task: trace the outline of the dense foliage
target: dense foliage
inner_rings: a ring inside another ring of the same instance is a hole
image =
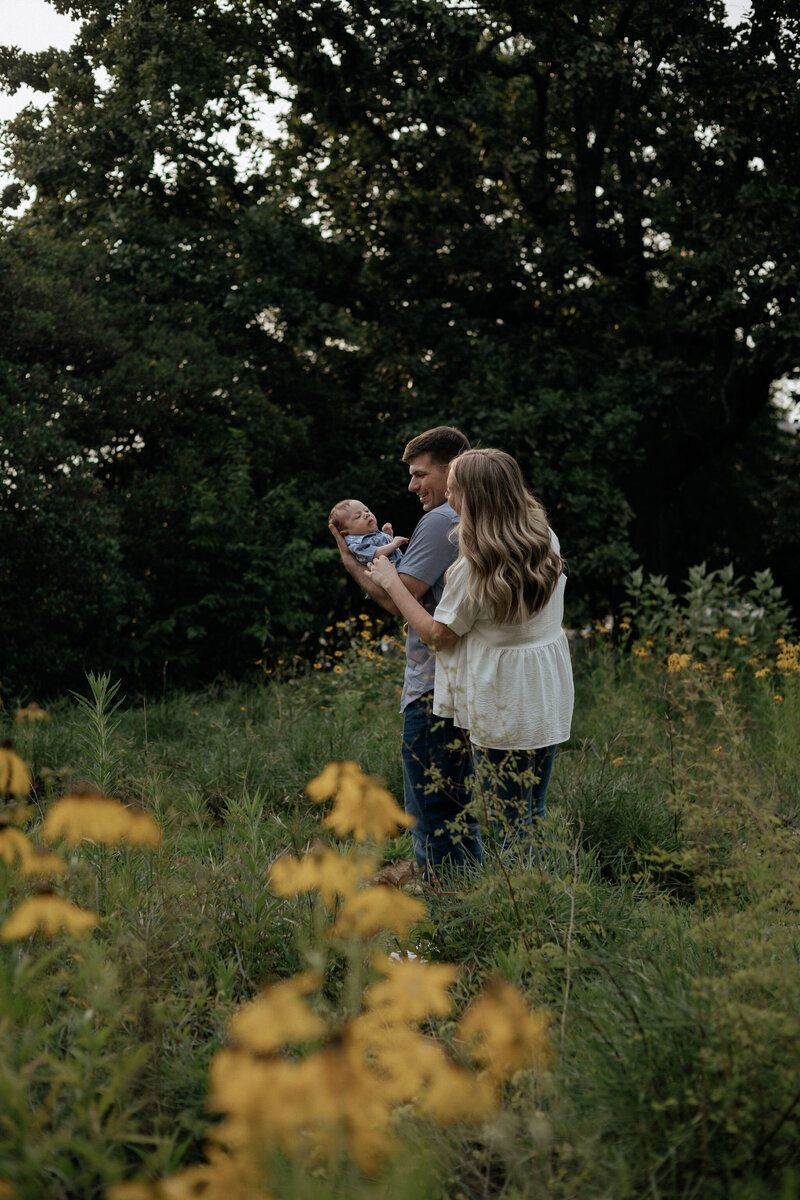
[[[317,3],[58,0],[81,24],[69,52],[0,51],[0,76],[10,91],[26,82],[50,98],[45,110],[26,108],[5,133],[11,184],[0,239],[0,281],[5,319],[0,334],[0,564],[6,688],[56,688],[77,681],[84,667],[108,667],[143,687],[239,674],[266,648],[273,656],[345,608],[348,594],[329,545],[324,518],[333,500],[357,494],[408,534],[418,513],[403,497],[402,442],[438,421],[459,423],[472,438],[514,451],[550,511],[571,565],[573,602],[601,612],[635,561],[673,577],[702,558],[752,571],[770,565],[794,601],[800,597],[796,436],[778,427],[774,385],[798,371],[799,19],[791,4],[755,5],[753,15],[732,26],[718,0],[541,4],[334,0]],[[287,108],[280,135],[267,145],[261,117],[278,94]]]

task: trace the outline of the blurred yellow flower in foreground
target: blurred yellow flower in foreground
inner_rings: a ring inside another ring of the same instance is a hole
[[[36,879],[44,879],[63,876],[66,872],[67,866],[63,858],[56,853],[43,849],[33,848],[26,859],[20,861],[20,871],[26,877]]]
[[[346,760],[332,762],[326,765],[322,772],[307,784],[305,790],[310,799],[316,803],[321,803],[332,797],[346,781],[357,781],[363,778],[362,772],[354,761]]]
[[[256,1053],[270,1053],[286,1043],[301,1043],[321,1037],[327,1028],[321,1018],[314,1014],[302,998],[320,986],[321,978],[316,972],[303,972],[279,983],[270,986],[259,996],[248,1003],[235,1014],[230,1024],[230,1035]]]
[[[452,999],[447,990],[458,978],[458,968],[449,964],[427,963],[411,959],[396,963],[384,955],[373,957],[372,966],[387,977],[365,989],[363,998],[366,1009],[378,1015],[388,1023],[397,1022],[410,1023],[424,1020],[428,1015],[447,1016],[452,1010]]]
[[[5,739],[0,746],[0,794],[26,795],[31,788],[31,778],[27,767],[23,760],[13,749],[10,739]]]
[[[17,940],[41,931],[51,936],[57,933],[62,927],[69,933],[80,935],[99,923],[96,913],[80,909],[64,898],[46,892],[23,900],[0,928],[0,938],[5,941]]]
[[[494,1077],[501,1078],[522,1067],[545,1067],[551,1059],[551,1049],[547,1034],[549,1019],[545,1013],[529,1009],[520,993],[505,980],[497,979],[488,984],[483,994],[471,1004],[458,1025],[459,1036],[466,1042],[469,1054]]]
[[[126,806],[113,799],[99,795],[79,793],[60,799],[47,811],[42,826],[42,834],[49,842],[62,838],[72,846],[86,839],[100,844],[115,845],[124,838],[130,845],[157,848],[161,845],[161,832],[157,822],[149,813]]]
[[[15,721],[18,723],[41,721],[50,721],[51,719],[48,713],[39,706],[35,701],[31,701],[27,706],[16,709],[15,714]]]
[[[26,861],[33,852],[33,845],[22,831],[9,825],[2,825],[0,829],[0,859],[9,866]]]
[[[339,788],[331,811],[322,823],[333,830],[340,838],[351,834],[357,842],[364,842],[369,838],[380,842],[386,837],[396,834],[398,827],[412,827],[416,821],[398,806],[391,793],[364,775],[359,782],[349,782]]]
[[[345,899],[337,919],[330,930],[330,935],[346,937],[351,935],[369,937],[382,930],[390,930],[402,937],[406,936],[411,925],[425,917],[428,909],[423,901],[410,896],[397,889],[382,884],[364,889]]]
[[[347,855],[339,853],[327,846],[316,846],[307,852],[302,859],[287,856],[278,858],[270,867],[269,876],[271,888],[277,895],[288,896],[315,890],[319,892],[324,903],[330,910],[334,907],[338,896],[351,895],[364,880],[370,878],[378,867],[374,856],[351,853]]]
[[[306,786],[306,791],[312,801],[319,803],[334,797],[334,806],[323,823],[341,838],[351,834],[359,843],[373,838],[376,842],[396,833],[399,827],[410,827],[416,822],[398,806],[393,796],[376,780],[362,772],[354,761],[330,762],[320,774]]]

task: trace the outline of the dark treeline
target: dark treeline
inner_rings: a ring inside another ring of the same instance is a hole
[[[690,563],[733,561],[741,572],[770,566],[795,604],[800,600],[798,438],[779,425],[775,383],[798,374],[800,234],[800,22],[795,3],[754,3],[752,17],[730,26],[717,0],[577,0],[563,4],[419,0],[213,1],[55,0],[81,22],[71,50],[32,54],[0,49],[0,76],[7,91],[26,83],[49,96],[45,109],[27,109],[6,128],[8,172],[0,246],[3,323],[0,327],[0,586],[5,690],[24,696],[77,685],[85,668],[109,669],[142,689],[240,674],[260,654],[302,649],[351,596],[333,555],[324,520],[333,501],[355,494],[408,534],[418,516],[398,461],[405,438],[433,423],[457,422],[473,440],[513,451],[550,513],[570,562],[572,615],[605,610],[635,562],[677,579]],[[268,141],[261,117],[276,95],[290,99],[279,135]]]

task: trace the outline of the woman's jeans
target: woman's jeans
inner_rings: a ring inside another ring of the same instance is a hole
[[[464,809],[469,800],[470,752],[464,733],[449,719],[433,715],[431,694],[427,694],[407,706],[404,712],[402,755],[405,812],[417,819],[411,834],[416,860],[424,872],[429,867],[458,866],[482,860],[480,832],[474,818],[465,816]]]
[[[480,747],[473,744],[472,751],[474,770],[474,791],[476,813],[490,825],[500,846],[531,842],[535,836],[537,827],[546,815],[545,798],[553,766],[556,749],[555,745],[533,750],[503,750]]]

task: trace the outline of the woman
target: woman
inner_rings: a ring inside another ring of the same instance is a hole
[[[453,718],[456,725],[470,731],[478,795],[500,840],[509,840],[531,830],[534,808],[537,819],[545,817],[545,797],[557,744],[569,738],[574,695],[569,647],[562,625],[565,575],[557,538],[549,528],[543,508],[526,489],[519,466],[511,456],[495,448],[465,451],[450,463],[446,498],[460,516],[458,557],[447,573],[444,593],[432,616],[407,590],[387,558],[371,567],[371,576],[381,584],[422,641],[437,652],[433,713]]]

